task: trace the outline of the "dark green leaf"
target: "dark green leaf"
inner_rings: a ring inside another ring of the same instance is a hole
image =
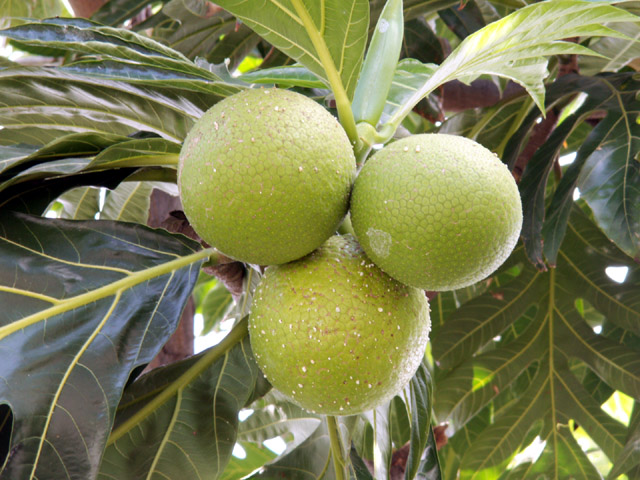
[[[444,54],[442,45],[437,37],[424,18],[420,17],[409,21],[405,21],[404,32],[404,43],[402,53],[402,57],[415,59],[423,63],[433,63],[440,64],[444,59]]]
[[[261,38],[245,25],[238,25],[234,30],[227,34],[220,40],[215,45],[207,54],[206,58],[210,62],[216,64],[229,62],[228,66],[231,71],[235,70],[245,57],[254,49],[261,39]]]
[[[38,164],[60,159],[65,159],[69,157],[86,157],[91,156],[116,143],[129,140],[126,136],[104,134],[100,135],[92,133],[79,133],[75,134],[69,134],[55,139],[38,149],[31,147],[0,147],[0,153],[7,156],[0,161],[0,182],[15,175],[19,171]],[[20,151],[24,155],[19,155]]]
[[[636,348],[594,332],[576,308],[576,299],[585,299],[608,321],[637,334],[640,329],[640,297],[637,280],[639,269],[600,232],[582,212],[575,208],[564,242],[559,252],[557,267],[546,273],[538,272],[524,260],[522,247],[518,247],[507,265],[522,264],[521,273],[510,282],[490,289],[487,293],[466,303],[448,317],[432,339],[434,358],[445,371],[439,376],[434,404],[438,421],[447,421],[460,432],[493,405],[493,421],[477,433],[477,440],[471,438],[463,449],[462,469],[469,472],[469,478],[480,478],[483,471],[499,468],[538,434],[548,449],[528,471],[547,474],[552,478],[564,478],[554,467],[560,463],[565,471],[582,472],[578,478],[590,478],[594,469],[582,451],[574,446],[561,429],[573,419],[610,459],[623,452],[625,427],[607,415],[569,367],[577,358],[609,386],[636,398],[640,395],[640,357]],[[629,281],[619,284],[608,278],[603,267],[611,264],[629,266]],[[510,330],[518,319],[533,308],[533,312],[527,313],[525,327],[514,335]],[[526,390],[514,387],[518,378],[524,378]],[[503,396],[502,405],[495,403]]]
[[[362,459],[358,454],[355,447],[351,447],[350,454],[349,458],[351,463],[352,470],[351,473],[351,478],[355,480],[374,480],[369,470],[366,465]]]
[[[434,15],[440,10],[459,4],[461,0],[404,0],[404,14],[405,20],[411,20],[416,18],[425,16],[428,17]],[[386,0],[370,0],[371,8],[371,15],[372,19],[377,19]]]
[[[0,312],[0,350],[4,359],[0,374],[6,381],[0,385],[0,403],[11,406],[14,420],[11,448],[13,452],[2,473],[7,478],[66,478],[84,480],[95,476],[121,393],[134,368],[149,362],[176,327],[183,307],[195,282],[199,263],[211,252],[193,253],[199,245],[185,238],[139,226],[133,227],[111,222],[53,220],[5,212],[1,221],[0,257],[5,265],[0,269],[0,304],[12,306]]]
[[[115,188],[120,182],[134,173],[134,169],[128,168],[110,170],[86,173],[82,172],[77,175],[56,177],[43,179],[34,179],[13,185],[0,192],[0,215],[5,211],[15,211],[37,215],[43,214],[51,203],[67,191],[76,187],[89,185],[110,188]]]
[[[567,96],[582,92],[588,95],[582,105],[555,129],[547,141],[536,153],[526,168],[520,185],[524,212],[523,235],[529,255],[540,267],[543,253],[551,264],[555,263],[558,250],[564,236],[576,186],[596,215],[596,221],[609,237],[624,251],[632,257],[640,255],[640,240],[637,234],[640,229],[640,165],[633,156],[639,149],[640,126],[636,123],[640,103],[636,98],[640,83],[630,74],[615,74],[596,77],[564,76],[549,87],[548,101],[552,104]],[[607,111],[606,115],[590,133],[579,147],[576,158],[566,171],[558,185],[545,215],[546,179],[558,154],[572,131],[591,114],[600,111]],[[518,150],[512,146],[535,122],[537,115],[532,111],[512,140],[505,160],[512,163]]]
[[[547,187],[549,176],[562,148],[562,143],[571,131],[573,123],[565,121],[553,131],[550,137],[535,153],[528,163],[520,182],[519,189],[521,193],[523,208],[523,222],[521,234],[524,242],[527,255],[532,263],[540,270],[546,269],[543,253],[542,231],[545,212],[545,204]],[[572,203],[567,203],[567,208],[570,209]],[[568,209],[564,220],[568,219]],[[567,200],[572,201],[572,197]]]
[[[147,37],[125,29],[118,29],[101,25],[86,21],[78,21],[74,19],[54,18],[36,22],[29,23],[0,31],[2,35],[28,45],[50,47],[60,49],[67,49],[79,53],[124,59],[146,65],[161,67],[185,73],[190,73],[215,81],[216,77],[201,70],[180,53],[157,42]]]
[[[420,480],[441,480],[444,478],[442,474],[438,453],[438,451],[432,427],[429,427],[428,438],[425,452],[424,453],[418,469],[417,476]]]
[[[165,90],[172,88],[178,93],[188,96],[188,92],[195,92],[216,99],[222,98],[237,92],[244,86],[235,81],[231,82],[226,79],[213,82],[202,75],[195,75],[191,73],[185,73],[161,67],[147,65],[114,59],[106,59],[86,59],[57,68],[61,72],[120,81]],[[199,67],[204,71],[212,73],[211,69]]]
[[[461,40],[485,26],[485,23],[481,12],[474,0],[468,0],[458,6],[445,9],[438,12],[439,16],[445,23]]]
[[[558,246],[561,241],[574,189],[577,185],[596,215],[596,221],[609,237],[632,258],[640,255],[640,240],[637,235],[640,224],[640,211],[637,204],[640,200],[640,167],[634,156],[638,148],[638,137],[640,130],[636,121],[640,103],[635,99],[640,87],[640,83],[627,74],[621,74],[583,80],[581,90],[588,92],[588,98],[572,117],[583,118],[595,111],[605,110],[607,115],[588,136],[578,151],[576,158],[567,170],[552,200],[549,217],[544,226],[545,254],[550,262],[554,262]],[[564,121],[576,121],[572,118]],[[601,195],[608,195],[605,200]]]
[[[208,53],[214,48],[221,36],[226,35],[236,27],[236,20],[231,14],[214,6],[209,1],[172,0],[166,4],[160,13],[155,15],[159,18],[154,21],[154,36],[174,49],[182,53],[187,57],[191,59],[198,57],[206,58]]]
[[[142,11],[149,3],[148,0],[108,0],[100,9],[91,16],[91,19],[95,21],[106,25],[117,26],[132,18]]]
[[[616,245],[637,261],[640,261],[640,163],[636,157],[640,151],[640,125],[636,120],[640,111],[640,102],[636,100],[636,92],[620,94],[615,92],[615,98],[623,107],[622,111],[610,109],[607,117],[600,122],[591,135],[599,140],[598,147],[586,158],[578,151],[584,164],[577,181],[581,196],[587,203],[591,209],[599,226]]]
[[[201,478],[215,478],[222,473],[231,456],[237,432],[238,413],[252,392],[259,371],[251,353],[245,320],[235,328],[223,342],[197,356],[153,371],[139,379],[125,391],[100,469],[99,479],[112,479],[133,480],[157,477],[168,479]]]

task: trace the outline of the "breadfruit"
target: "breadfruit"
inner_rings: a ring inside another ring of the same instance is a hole
[[[518,188],[506,165],[494,154],[481,145],[467,138],[444,134],[421,134],[402,139],[379,150],[367,161],[355,181],[351,201],[351,220],[357,238],[367,255],[385,272],[399,281],[415,287],[433,291],[458,289],[482,280],[496,270],[510,254],[518,240],[522,224],[522,207]]]
[[[429,306],[424,292],[397,282],[383,272],[367,258],[353,236],[333,236],[322,246],[308,256],[288,264],[268,267],[255,292],[249,322],[249,331],[252,348],[259,366],[272,385],[305,409],[326,415],[348,415],[371,409],[394,396],[410,381],[423,359],[430,329]]]
[[[301,94],[281,89],[248,89],[224,99],[207,111],[194,125],[185,139],[180,155],[178,170],[178,181],[183,209],[194,230],[203,240],[231,258],[249,263],[264,265],[285,263],[308,254],[333,235],[347,211],[350,192],[355,175],[355,160],[352,148],[345,132],[335,118],[319,104]]]

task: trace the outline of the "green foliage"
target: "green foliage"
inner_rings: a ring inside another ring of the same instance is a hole
[[[404,479],[575,479],[640,477],[640,201],[638,44],[639,28],[637,2],[472,0],[335,0],[225,1],[187,0],[148,1],[110,0],[90,19],[66,18],[59,1],[0,1],[2,41],[20,55],[0,60],[0,313],[0,479],[202,478],[379,479],[401,474]],[[203,261],[216,265],[218,255],[183,236],[145,227],[152,188],[175,189],[177,154],[194,121],[220,100],[245,88],[273,84],[299,91],[335,111],[353,143],[358,162],[365,163],[372,147],[402,136],[433,131],[469,136],[500,155],[516,175],[524,208],[523,242],[492,278],[460,290],[438,294],[431,301],[434,328],[425,361],[401,395],[370,413],[333,420],[306,412],[271,389],[254,364],[243,321],[261,270],[247,265],[242,294],[231,294],[224,279],[196,282]],[[228,317],[238,323],[218,345],[183,361],[139,375],[171,335],[193,290],[208,331]],[[373,35],[386,3],[397,8],[385,18],[404,36],[399,56],[387,54]],[[609,414],[601,405],[621,391],[634,403],[627,423]],[[448,443],[438,450],[433,427],[447,422]],[[374,105],[374,114],[352,110],[353,95]],[[455,103],[448,92],[454,79],[469,84]],[[606,275],[609,267],[626,267],[626,276],[620,284]],[[268,449],[274,438],[287,445],[281,453]],[[561,168],[558,157],[574,153],[575,161]],[[231,454],[236,443],[244,447],[245,459]],[[539,455],[527,455],[529,445],[540,445]],[[369,128],[355,127],[361,119],[370,121]]]
[[[74,222],[3,212],[0,242],[2,265],[0,281],[0,298],[3,305],[12,305],[0,313],[0,342],[6,355],[0,371],[6,386],[0,393],[0,401],[11,409],[13,421],[3,424],[2,437],[11,434],[12,452],[2,471],[9,478],[29,478],[48,475],[63,478],[69,470],[95,476],[100,462],[100,454],[111,428],[111,420],[123,390],[134,369],[150,361],[175,327],[204,255],[195,251],[195,243],[144,227],[104,221]],[[18,257],[22,265],[18,267],[14,262]],[[71,428],[73,436],[63,434]]]
[[[230,458],[234,446],[238,423],[237,416],[252,392],[259,372],[251,354],[245,320],[219,345],[202,354],[151,372],[132,385],[122,397],[115,421],[113,430],[103,457],[98,478],[124,478],[128,476],[143,477],[151,474],[174,478],[186,475],[195,478],[215,478],[221,474]]]
[[[572,419],[582,427],[610,459],[616,458],[624,447],[625,427],[600,410],[600,403],[572,371],[572,363],[579,360],[608,385],[635,398],[640,394],[640,363],[633,347],[594,332],[576,307],[581,300],[590,303],[611,322],[637,335],[640,316],[640,297],[633,283],[618,284],[607,277],[600,265],[607,262],[629,265],[632,278],[637,277],[639,271],[622,252],[616,249],[582,212],[575,209],[559,256],[557,267],[548,272],[540,272],[527,262],[522,247],[513,254],[509,264],[521,264],[520,273],[513,279],[471,300],[455,311],[432,338],[434,358],[443,370],[437,382],[437,393],[434,405],[438,419],[448,419],[461,436],[462,470],[475,471],[478,479],[482,471],[509,459],[527,439],[532,430],[546,443],[545,453],[530,468],[530,472],[544,473],[554,478],[562,478],[554,459],[562,456],[564,467],[577,474],[588,460],[569,431],[553,428],[559,423],[567,426]],[[474,435],[473,420],[491,402],[496,403],[491,425],[482,429],[482,442],[469,441],[468,437]],[[521,374],[528,377],[526,388],[516,385]],[[570,449],[572,453],[567,459],[563,449]]]

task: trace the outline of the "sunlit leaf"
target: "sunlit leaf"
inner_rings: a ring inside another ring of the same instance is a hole
[[[243,449],[246,455],[246,458],[238,458],[233,455],[227,464],[225,469],[220,476],[220,480],[236,480],[244,477],[252,473],[267,463],[273,460],[277,455],[265,447],[260,447],[255,444],[247,442],[238,443]]]
[[[114,220],[147,224],[150,202],[150,197],[153,190],[154,186],[151,182],[128,182],[124,181],[117,188],[107,193],[103,209],[101,210],[100,217],[101,220]]]
[[[230,310],[233,306],[233,299],[231,294],[222,282],[217,282],[215,286],[208,291],[201,303],[201,308],[204,319],[204,326],[201,335],[205,335],[218,325],[218,323],[225,319]]]
[[[404,59],[399,62],[396,68],[393,81],[388,94],[381,121],[383,122],[394,115],[415,93],[433,74],[437,66],[433,64],[425,64],[413,59]]]
[[[62,14],[63,6],[61,0],[26,0],[22,1],[10,0],[0,0],[0,11],[2,14],[0,21],[0,28],[4,28],[13,23],[22,23],[27,18],[44,18]]]
[[[539,2],[520,9],[468,36],[444,61],[433,74],[405,103],[392,119],[392,123],[397,124],[420,99],[446,82],[456,79],[469,83],[482,74],[498,75],[512,80],[522,85],[532,97],[540,109],[544,110],[544,79],[547,75],[548,56],[562,54],[596,54],[584,46],[562,40],[574,36],[600,36],[623,37],[620,33],[603,25],[608,22],[637,22],[637,17],[625,11],[606,4],[575,0],[560,0],[552,2]]]
[[[615,29],[625,34],[628,38],[619,38],[607,37],[598,39],[591,44],[590,48],[603,56],[593,56],[585,57],[580,59],[580,71],[582,75],[595,75],[601,72],[613,72],[618,71],[632,61],[640,56],[640,25],[636,22],[626,22],[611,26]]]
[[[364,415],[367,419],[373,428],[373,454],[374,478],[377,480],[383,480],[388,478],[390,469],[393,450],[392,449],[390,417],[390,413],[392,402],[386,402],[371,411],[365,412]]]
[[[62,207],[58,218],[77,220],[86,220],[93,219],[99,211],[100,198],[100,189],[93,187],[79,187],[70,190],[55,200],[60,203]]]
[[[286,452],[291,451],[308,439],[320,426],[322,421],[320,416],[306,411],[292,403],[277,391],[273,391],[250,407],[255,411],[239,425],[239,440],[261,444],[266,440],[281,436],[293,437],[288,440]]]
[[[298,0],[271,1],[263,3],[260,8],[245,0],[223,0],[215,2],[233,14],[262,37],[291,57],[302,64],[324,81],[327,86],[332,85],[332,76],[336,75],[350,99],[354,91],[363,57],[369,23],[368,2],[364,0],[329,0],[321,3]]]
[[[623,473],[627,473],[634,468],[636,469],[640,463],[640,417],[638,405],[637,401],[634,410],[634,415],[629,427],[629,432],[623,449],[617,458],[613,459],[614,465],[607,478],[613,480]]]

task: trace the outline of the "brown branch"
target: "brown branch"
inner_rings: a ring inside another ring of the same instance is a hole
[[[535,153],[547,140],[555,128],[560,114],[554,109],[550,109],[547,113],[546,117],[539,123],[534,126],[532,133],[526,145],[518,157],[514,166],[513,174],[518,183],[526,167],[526,166]]]
[[[188,301],[183,312],[176,330],[145,370],[147,371],[160,366],[176,362],[194,355],[194,340],[193,319],[195,311],[195,306],[192,296]],[[164,228],[174,233],[182,233],[182,225],[174,222],[170,213],[177,208],[181,208],[179,198],[158,189],[154,189],[151,196],[148,225],[155,228]]]
[[[76,17],[89,18],[107,2],[107,0],[69,0],[69,4],[73,12]]]
[[[556,108],[552,108],[547,113],[544,119],[534,127],[530,139],[516,161],[513,172],[514,177],[519,181],[528,163],[535,153],[547,140],[556,127],[560,112]],[[579,68],[576,54],[559,56],[558,74],[557,78],[574,73],[579,73]],[[576,37],[565,40],[576,43],[580,40]],[[553,161],[557,164],[557,158]]]

